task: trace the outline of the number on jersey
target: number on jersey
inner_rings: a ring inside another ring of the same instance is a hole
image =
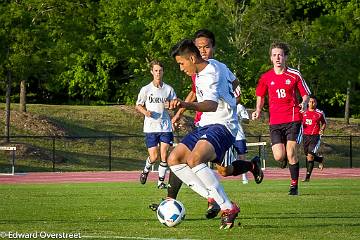
[[[278,94],[278,98],[285,98],[286,97],[286,93],[285,89],[277,89],[276,92]]]

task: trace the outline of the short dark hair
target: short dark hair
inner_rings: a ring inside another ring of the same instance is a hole
[[[272,49],[277,48],[282,49],[284,53],[285,56],[288,56],[290,52],[289,46],[286,43],[278,41],[274,41],[271,45],[269,51],[270,57],[271,55]]]
[[[162,68],[164,68],[163,64],[159,61],[157,60],[152,60],[149,65],[150,65],[150,69],[152,70],[154,65],[158,65]]]
[[[184,56],[189,57],[190,54],[195,54],[197,58],[202,58],[200,52],[191,39],[184,39],[179,42],[172,48],[171,53],[170,55],[175,58],[177,56]]]
[[[210,39],[213,47],[215,47],[216,42],[215,41],[215,37],[214,33],[207,29],[201,29],[197,31],[196,31],[194,35],[194,39],[198,38],[203,37]]]
[[[316,100],[317,103],[317,97],[315,95],[311,94],[309,96],[309,100],[311,98]]]

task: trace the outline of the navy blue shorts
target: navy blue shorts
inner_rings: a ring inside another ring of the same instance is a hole
[[[159,145],[160,142],[163,142],[168,144],[171,146],[173,145],[174,137],[172,132],[158,132],[156,133],[145,133],[145,141],[147,148],[151,148]]]
[[[246,140],[244,139],[240,140],[236,140],[234,144],[233,145],[238,155],[243,155],[247,153],[248,151],[247,152]]]
[[[192,151],[199,140],[206,140],[214,147],[216,155],[216,159],[210,161],[216,163],[221,163],[226,151],[234,144],[235,138],[226,127],[220,124],[212,124],[203,127],[199,127],[195,129],[195,130],[184,137],[181,142],[182,143],[187,146],[188,149]]]

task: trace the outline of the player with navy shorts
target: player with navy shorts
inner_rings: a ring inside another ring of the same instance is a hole
[[[307,168],[306,176],[303,180],[303,182],[309,182],[312,172],[314,165],[314,161],[319,162],[319,167],[322,171],[323,167],[323,160],[324,162],[323,156],[319,156],[318,151],[320,147],[321,141],[321,137],[326,129],[327,123],[325,115],[323,111],[317,109],[317,100],[314,95],[310,95],[308,105],[308,110],[303,113],[302,123],[303,129],[303,145],[305,156],[306,154]]]
[[[236,176],[242,174],[243,176],[243,182],[247,180],[245,173],[250,170],[253,173],[256,183],[261,183],[263,176],[260,160],[258,157],[253,158],[251,162],[245,160],[245,153],[247,153],[245,136],[242,129],[241,125],[239,125],[239,131],[237,135],[235,145],[239,145],[236,149],[233,147],[227,151],[221,163],[216,165],[219,174],[223,176]],[[197,48],[198,48],[203,59],[206,60],[213,57],[215,46],[215,37],[213,33],[206,29],[200,29],[195,34],[195,38],[194,42]],[[182,184],[182,181],[170,170],[169,183],[167,191],[167,198],[171,198],[176,199]],[[205,215],[208,219],[216,217],[220,211],[220,207],[213,198],[208,198],[208,207]],[[241,93],[238,81],[234,74],[226,67],[228,73],[229,79],[232,83],[234,94],[238,102]],[[194,102],[196,99],[196,88],[195,83],[196,75],[191,75],[192,83],[192,89],[185,98],[185,102]],[[173,124],[176,125],[181,116],[186,109],[181,107],[176,113],[172,119]],[[194,119],[194,125],[197,126],[201,118],[202,112],[196,111]],[[153,203],[148,206],[154,211],[157,211],[158,203]],[[238,105],[238,115],[240,116],[244,112],[240,105]],[[237,162],[233,164],[236,160]],[[245,112],[247,114],[246,109]]]
[[[145,134],[145,141],[149,156],[146,161],[145,166],[140,176],[140,180],[141,184],[145,184],[150,170],[155,162],[158,158],[160,147],[160,156],[161,160],[159,166],[159,173],[158,188],[161,189],[166,188],[164,181],[168,165],[167,164],[167,158],[169,147],[173,145],[174,136],[173,138],[171,119],[166,107],[169,101],[176,99],[176,95],[174,89],[162,81],[163,73],[163,65],[158,61],[152,61],[150,64],[153,80],[147,85],[141,88],[136,103],[136,109],[145,116],[143,130]]]
[[[210,197],[215,199],[222,211],[220,229],[227,229],[233,227],[235,219],[240,211],[238,207],[235,203],[230,201],[216,175],[207,165],[208,162],[221,163],[223,157],[228,148],[234,143],[236,134],[238,130],[238,120],[236,114],[236,100],[233,94],[232,87],[232,83],[229,77],[226,65],[212,59],[206,60],[202,59],[200,52],[191,39],[184,39],[173,47],[171,54],[179,65],[181,71],[190,76],[196,73],[196,94],[197,102],[187,102],[177,99],[170,102],[170,109],[180,107],[203,112],[197,128],[193,131],[185,136],[169,155],[168,162],[171,170],[183,182],[193,190],[206,199]]]
[[[259,119],[264,103],[265,95],[268,94],[269,108],[269,113],[270,133],[273,155],[276,161],[289,162],[289,169],[291,177],[291,182],[289,191],[289,195],[298,195],[299,162],[296,153],[297,146],[300,142],[302,136],[301,127],[302,112],[306,111],[308,99],[310,91],[306,83],[298,70],[287,67],[286,62],[289,52],[288,46],[284,43],[278,42],[274,42],[270,48],[270,58],[273,65],[273,68],[262,75],[259,80],[256,90],[257,101],[256,104],[256,110],[252,114],[252,119]],[[296,94],[301,95],[302,101],[300,105]]]

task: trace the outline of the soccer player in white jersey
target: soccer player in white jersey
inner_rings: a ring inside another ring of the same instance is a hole
[[[158,61],[152,61],[150,64],[153,80],[147,85],[141,88],[136,103],[136,109],[145,116],[143,130],[145,134],[145,140],[149,155],[146,161],[145,166],[140,176],[140,180],[141,184],[145,184],[150,170],[155,162],[158,158],[159,147],[160,145],[160,156],[161,160],[159,166],[159,173],[158,188],[162,189],[167,187],[164,181],[167,168],[167,158],[169,147],[172,146],[174,137],[173,138],[171,119],[166,107],[169,101],[176,99],[176,95],[174,89],[163,81],[163,65]]]
[[[236,204],[230,201],[216,175],[207,165],[208,162],[220,163],[224,154],[230,146],[234,143],[236,134],[238,130],[238,121],[236,113],[236,100],[233,94],[232,85],[228,73],[222,64],[215,60],[210,60],[206,61],[202,58],[198,49],[195,45],[192,40],[186,39],[178,43],[172,50],[171,54],[179,65],[181,71],[190,76],[196,73],[196,97],[198,102],[187,102],[177,99],[170,102],[170,109],[181,107],[203,112],[199,123],[199,127],[192,132],[186,135],[170,154],[168,160],[169,165],[174,174],[193,190],[205,198],[213,197],[219,205],[222,211],[220,228],[225,229],[232,228],[240,210]]]
[[[226,153],[221,164],[217,164],[216,168],[219,174],[225,177],[228,176],[237,176],[242,174],[243,178],[243,182],[247,181],[246,174],[247,171],[251,171],[257,184],[261,183],[263,176],[259,157],[255,157],[249,165],[249,161],[245,161],[245,155],[247,151],[245,137],[241,125],[239,125],[239,129],[234,146],[229,149]],[[199,29],[194,36],[194,44],[199,50],[201,55],[204,60],[212,59],[215,49],[215,37],[213,33],[206,29]],[[181,180],[170,170],[169,179],[169,183],[167,191],[167,198],[176,199],[182,184]],[[220,207],[213,198],[208,198],[208,207],[205,216],[209,219],[216,217],[220,211]],[[229,77],[229,79],[232,83],[234,94],[238,103],[240,100],[240,96],[241,92],[239,82],[233,73],[226,67]],[[196,74],[191,76],[192,82],[192,88],[185,99],[185,102],[192,102],[196,101],[196,91],[195,82]],[[180,108],[172,119],[174,126],[186,109],[184,108]],[[196,127],[201,118],[202,112],[195,111],[194,123]],[[149,205],[150,209],[156,211],[159,203],[154,203]],[[245,111],[238,112],[238,115],[243,114]]]

